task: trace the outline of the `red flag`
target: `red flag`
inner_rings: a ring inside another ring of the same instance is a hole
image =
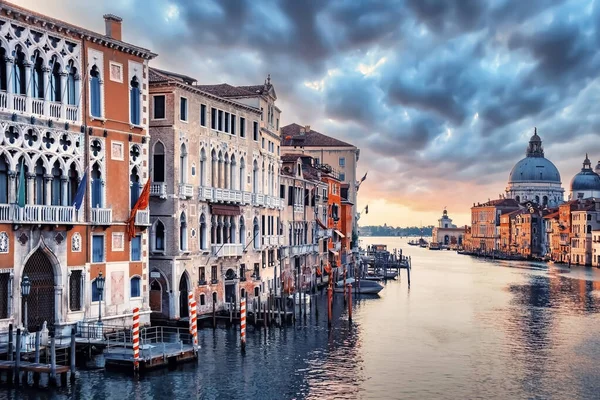
[[[149,203],[150,187],[150,180],[148,179],[136,203],[131,211],[130,217],[127,222],[128,227],[127,228],[128,238],[130,242],[135,235],[135,217],[138,210],[148,208]]]

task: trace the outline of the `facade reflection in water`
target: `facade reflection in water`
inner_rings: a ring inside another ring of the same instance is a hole
[[[186,365],[173,371],[156,371],[136,381],[127,376],[99,371],[82,371],[81,378],[74,387],[49,393],[47,397],[118,398],[129,392],[132,398],[182,398],[190,396],[200,398],[320,399],[337,398],[393,399],[482,398],[596,398],[600,390],[600,339],[598,333],[600,322],[600,270],[535,263],[492,262],[480,260],[446,251],[430,251],[406,246],[406,241],[398,238],[365,238],[363,245],[386,242],[389,248],[401,247],[413,258],[412,287],[408,290],[404,273],[402,280],[388,283],[378,299],[358,299],[355,303],[353,327],[349,328],[342,297],[335,295],[333,330],[327,331],[326,295],[317,298],[320,311],[318,321],[313,311],[294,326],[283,329],[273,328],[266,332],[249,329],[246,355],[240,354],[238,330],[206,329],[199,332],[201,350],[199,366]]]

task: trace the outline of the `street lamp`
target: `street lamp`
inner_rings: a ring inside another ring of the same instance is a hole
[[[105,279],[102,274],[102,272],[98,272],[100,273],[96,279],[96,283],[97,289],[99,293],[99,312],[98,323],[102,323],[101,316],[101,306],[103,290],[104,290]]]
[[[28,318],[27,300],[30,293],[31,285],[29,278],[25,275],[22,279],[21,286],[21,293],[24,300],[24,331],[27,332]]]

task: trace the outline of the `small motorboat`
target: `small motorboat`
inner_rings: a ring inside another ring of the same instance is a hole
[[[387,279],[394,279],[398,276],[398,272],[395,270],[387,269],[389,270],[384,270],[383,276]]]
[[[361,280],[360,282],[356,281],[352,278],[346,278],[346,285],[348,284],[352,285],[352,290],[362,294],[376,294],[380,292],[384,288],[381,284],[376,281],[368,280]],[[347,290],[344,286],[344,281],[343,280],[336,282],[334,289],[335,293],[344,293],[345,290]]]
[[[375,274],[369,274],[362,278],[364,280],[376,281],[380,281],[385,279],[383,275]]]
[[[440,247],[439,243],[434,242],[430,242],[432,243],[429,243],[429,250],[440,250]]]

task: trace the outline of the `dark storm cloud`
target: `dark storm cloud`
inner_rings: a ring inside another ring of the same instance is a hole
[[[194,76],[202,83],[260,84],[270,72],[279,97],[278,104],[283,110],[282,123],[297,122],[356,144],[362,153],[359,170],[372,169],[382,185],[392,188],[402,198],[405,185],[393,184],[397,176],[434,188],[439,180],[487,183],[495,178],[501,191],[511,167],[523,154],[535,125],[555,163],[566,166],[562,179],[568,183],[571,173],[579,169],[584,138],[600,133],[599,91],[600,49],[600,1],[574,0],[521,1],[517,0],[404,0],[386,1],[306,0],[153,1],[95,2],[87,9],[75,0],[61,0],[81,14],[76,18],[96,21],[102,12],[116,12],[124,17],[124,32],[132,34],[125,39],[148,47],[160,54],[154,65]],[[385,175],[392,167],[395,175]]]

